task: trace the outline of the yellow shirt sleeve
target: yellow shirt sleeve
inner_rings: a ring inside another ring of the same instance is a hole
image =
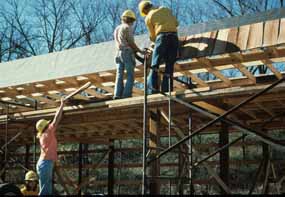
[[[150,39],[153,43],[155,41],[156,35],[154,27],[151,22],[150,17],[146,17],[145,21],[147,28],[149,32]]]

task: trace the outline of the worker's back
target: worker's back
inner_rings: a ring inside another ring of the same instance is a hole
[[[133,31],[132,27],[125,23],[123,23],[116,27],[116,28],[114,32],[114,38],[116,45],[117,49],[131,49],[130,44],[129,46],[129,41],[130,41],[134,42],[134,38]]]
[[[172,14],[171,10],[165,7],[159,7],[161,8],[154,9],[150,11],[145,20],[150,22],[153,25],[156,36],[157,35],[162,32],[177,32],[178,21],[177,21],[176,17]]]

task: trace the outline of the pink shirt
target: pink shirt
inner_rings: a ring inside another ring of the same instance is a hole
[[[56,127],[51,123],[46,130],[42,134],[39,139],[41,149],[40,160],[51,160],[56,161],[57,159],[57,140],[55,135],[56,129]]]

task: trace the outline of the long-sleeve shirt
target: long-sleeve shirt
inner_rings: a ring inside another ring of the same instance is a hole
[[[117,49],[122,49],[131,48],[129,44],[130,42],[134,42],[134,38],[133,29],[132,27],[125,23],[123,23],[116,27],[116,28],[114,32],[114,41],[115,39]]]
[[[150,40],[154,42],[158,34],[164,32],[177,32],[177,27],[179,24],[175,16],[174,17],[170,9],[163,7],[159,7],[161,8],[154,9],[150,11],[147,15],[145,19],[145,22],[149,32],[150,36]]]

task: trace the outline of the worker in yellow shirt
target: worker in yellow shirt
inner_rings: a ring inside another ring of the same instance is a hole
[[[27,172],[25,176],[25,185],[21,190],[21,191],[24,196],[37,196],[39,192],[38,189],[38,177],[36,173],[33,171],[31,170]]]
[[[159,92],[158,81],[158,73],[159,65],[165,62],[165,72],[161,86],[161,92],[168,92],[170,87],[171,92],[173,89],[173,77],[174,65],[176,61],[178,49],[178,39],[177,32],[178,22],[176,18],[172,13],[171,10],[165,7],[158,7],[153,6],[152,2],[144,0],[139,3],[139,9],[141,16],[145,17],[145,22],[150,36],[150,40],[155,44],[152,56],[151,70],[148,76],[148,93],[151,94]]]

